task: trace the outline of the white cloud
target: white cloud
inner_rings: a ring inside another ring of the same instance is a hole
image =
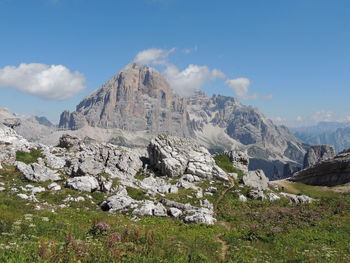
[[[231,88],[235,93],[238,97],[246,97],[248,94],[250,84],[251,86],[251,81],[247,78],[237,78],[235,79],[230,79],[225,82],[225,84]]]
[[[23,63],[18,66],[7,66],[1,69],[0,70],[0,88],[14,88],[19,91],[32,94],[43,98],[57,100],[62,100],[70,98],[85,89],[85,79],[84,75],[78,72],[72,72],[67,68],[61,65],[48,65],[36,63],[27,64]]]
[[[250,95],[249,94],[249,88],[251,84],[251,82],[248,78],[240,77],[242,78],[230,79],[226,80],[225,84],[232,89],[235,93],[237,97],[244,99],[254,100],[257,99],[272,99],[272,94],[262,95],[263,94],[254,93]]]
[[[174,90],[181,95],[189,96],[203,87],[209,82],[218,79],[224,79],[226,76],[221,70],[208,68],[210,67],[191,64],[181,71],[178,67],[168,62],[168,56],[177,50],[174,48],[169,50],[161,49],[148,49],[140,52],[135,56],[134,62],[142,64],[160,65],[164,67],[163,73],[169,83]],[[237,97],[244,99],[272,99],[272,94],[264,95],[256,93],[249,94],[249,88],[252,82],[247,78],[237,78],[235,79],[229,79],[224,83],[231,88],[235,93]],[[193,49],[186,49],[182,50],[183,53],[188,54],[199,49],[196,45]]]
[[[159,49],[150,49],[144,50],[138,53],[135,57],[134,62],[142,64],[148,64],[163,65],[167,64],[167,57],[172,53],[176,51],[176,49],[174,48],[169,50]]]
[[[191,64],[181,72],[176,66],[172,65],[167,65],[166,70],[165,68],[164,74],[170,85],[177,93],[187,96],[192,95],[196,91],[200,90],[207,82],[220,78],[224,78],[226,76],[220,70],[216,69],[211,70],[206,66],[200,66]]]
[[[134,62],[142,64],[147,64],[160,65],[165,67],[163,73],[170,85],[178,94],[186,96],[190,96],[196,91],[200,90],[204,85],[210,81],[217,79],[224,78],[225,74],[221,71],[217,69],[210,70],[207,66],[202,66],[190,64],[188,67],[181,71],[178,67],[168,62],[168,55],[176,51],[176,49],[174,48],[169,50],[159,49],[150,49],[144,50],[138,53],[135,58]],[[196,46],[193,50],[197,50]]]

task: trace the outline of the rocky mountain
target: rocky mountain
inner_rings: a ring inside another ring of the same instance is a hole
[[[9,127],[13,128],[16,132],[30,141],[40,141],[47,137],[56,132],[56,128],[52,125],[48,125],[48,121],[45,117],[41,117],[38,121],[38,117],[34,116],[23,116],[15,114],[6,109],[0,109],[0,123],[4,124]],[[41,121],[46,120],[44,123]]]
[[[315,126],[296,128],[292,129],[294,135],[302,141],[310,144],[317,145],[324,144],[333,145],[336,151],[339,152],[350,147],[350,122],[321,122]]]
[[[283,165],[289,162],[296,166],[301,166],[305,152],[305,146],[289,132],[285,126],[276,126],[255,108],[243,105],[237,100],[231,97],[216,95],[210,98],[201,91],[190,97],[182,97],[176,94],[161,74],[153,68],[143,65],[131,63],[108,81],[100,88],[84,99],[78,105],[75,112],[64,111],[61,115],[59,125],[60,129],[81,130],[90,127],[111,130],[120,130],[130,134],[141,132],[149,136],[146,142],[154,136],[161,133],[184,137],[194,138],[212,152],[219,152],[234,149],[247,150],[249,155],[253,158],[250,163],[252,169],[262,168],[272,179],[274,170],[276,176],[283,177]],[[108,141],[127,141],[119,136],[117,140],[109,137]],[[129,137],[128,144],[132,144],[132,138]]]
[[[34,117],[36,121],[40,124],[45,126],[50,127],[54,126],[55,125],[44,116],[36,116]]]
[[[185,99],[174,93],[168,84],[158,71],[151,68],[133,63],[129,65],[111,79],[100,88],[80,102],[75,112],[71,113],[67,112],[62,113],[60,120],[59,127],[73,129],[78,129],[86,125],[105,128],[118,128],[127,131],[146,131],[153,134],[164,133],[186,137],[193,136],[193,132],[191,128]]]

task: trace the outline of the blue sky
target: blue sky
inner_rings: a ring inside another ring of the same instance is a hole
[[[350,95],[350,1],[344,0],[221,0],[215,1],[195,0],[5,0],[0,0],[0,107],[6,107],[17,113],[45,115],[57,122],[60,113],[65,109],[73,110],[79,101],[134,59],[139,52],[150,49],[169,51],[165,59],[167,64],[176,68],[181,73],[191,65],[206,66],[209,71],[216,69],[223,73],[225,77],[207,79],[200,84],[208,94],[237,95],[237,81],[229,85],[229,80],[246,79],[250,82],[238,82],[249,90],[239,96],[242,102],[257,107],[271,119],[292,125],[302,125],[320,120],[342,120],[350,117],[350,106],[348,102]],[[6,79],[1,81],[1,71],[4,77],[9,72],[15,72],[20,79],[27,70],[47,70],[49,77],[59,72],[60,80],[48,87],[61,90],[61,94],[49,94],[50,90],[46,91],[40,90],[27,74],[19,85]],[[158,64],[154,67],[164,71],[168,66]],[[21,63],[28,63],[27,67],[18,68]],[[62,68],[50,66],[62,64]]]

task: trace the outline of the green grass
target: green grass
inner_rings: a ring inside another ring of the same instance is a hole
[[[146,177],[142,170],[139,170],[134,177],[135,179],[139,180],[143,180],[145,177],[146,179]]]
[[[299,195],[302,194],[306,194],[314,198],[334,198],[338,196],[339,196],[339,194],[331,190],[333,189],[329,187],[317,186],[306,185],[301,183],[287,182],[287,181],[283,183],[284,191],[290,193]]]
[[[137,189],[132,187],[126,187],[126,189],[128,193],[128,195],[132,198],[136,200],[142,200],[149,199],[148,195],[147,197],[145,191],[141,189]]]
[[[218,166],[227,173],[237,173],[239,177],[243,177],[243,172],[240,170],[234,167],[228,156],[222,153],[222,154],[215,155],[214,158],[215,161]]]
[[[19,187],[29,183],[21,180],[21,175],[13,168],[9,166],[0,171],[0,181],[5,183],[7,190],[0,193],[0,262],[20,263],[25,262],[48,262],[52,263],[75,262],[94,262],[98,263],[121,262],[272,262],[350,262],[350,194],[330,193],[323,188],[305,186],[300,184],[294,185],[293,191],[318,197],[320,201],[311,204],[297,205],[288,204],[287,199],[273,203],[251,200],[246,203],[239,202],[234,191],[239,188],[236,184],[232,189],[228,184],[220,182],[213,184],[219,190],[211,196],[203,196],[215,204],[215,216],[218,220],[218,224],[212,226],[187,224],[178,219],[145,217],[138,221],[132,221],[130,216],[101,211],[97,204],[108,197],[102,193],[91,193],[92,199],[86,198],[86,202],[72,203],[65,208],[57,207],[67,195],[84,197],[88,194],[67,189],[57,192],[43,192],[36,195],[39,200],[49,202],[39,210],[34,209],[36,204],[19,198],[9,189],[9,185]],[[105,222],[111,227],[103,234],[93,234],[94,225],[99,222]],[[143,199],[145,193],[129,187],[128,192],[133,198]],[[194,192],[181,190],[178,196],[168,196],[174,198],[186,198]],[[207,182],[201,182],[204,189],[211,185]],[[42,184],[30,183],[37,186]]]
[[[16,153],[16,160],[19,161],[23,162],[27,164],[28,164],[32,163],[37,162],[38,158],[44,158],[44,156],[40,150],[35,149],[31,149],[29,153],[28,152],[18,151]]]

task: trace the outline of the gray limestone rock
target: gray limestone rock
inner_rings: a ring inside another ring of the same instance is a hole
[[[249,197],[255,200],[265,200],[266,198],[266,197],[263,191],[258,189],[253,189],[255,190],[251,190],[248,194]]]
[[[16,162],[16,167],[18,171],[22,173],[27,180],[34,182],[42,182],[52,180],[50,181],[55,181],[62,180],[60,176],[57,172],[37,163],[28,164],[28,165],[22,162]]]
[[[239,198],[238,196],[239,201],[243,202],[247,202],[247,197],[241,194],[239,194]]]
[[[167,135],[160,135],[151,141],[148,147],[149,160],[152,166],[159,170],[162,175],[165,175],[170,177],[181,176],[185,174],[191,174],[198,177],[208,179],[216,178],[222,180],[228,180],[228,175],[220,168],[216,165],[214,160],[208,151],[208,150],[201,146],[191,139],[185,138],[172,137]]]
[[[280,197],[274,193],[268,193],[266,196],[269,201],[272,202],[276,201],[280,199]]]
[[[48,189],[53,191],[57,191],[61,190],[61,186],[59,184],[55,183],[50,183],[52,184],[48,185]]]
[[[81,141],[79,138],[72,136],[68,134],[65,134],[60,137],[59,142],[57,146],[61,148],[64,148],[68,150],[79,150],[81,146]]]
[[[300,182],[306,184],[312,185],[327,186],[333,186],[338,185],[345,184],[350,182],[350,152],[344,152],[331,159],[324,160],[324,161],[317,163],[312,166],[302,170],[294,174],[289,180],[295,182]]]
[[[154,202],[148,200],[144,200],[139,206],[138,208],[134,209],[132,213],[133,215],[142,216],[154,216],[163,217],[167,216],[167,211],[164,206],[160,203],[159,203],[156,205],[155,206]]]
[[[267,178],[262,170],[258,170],[254,171],[250,171],[243,176],[242,180],[244,185],[260,190],[264,190],[268,189],[268,187],[269,179]]]
[[[335,153],[334,147],[330,145],[319,145],[315,146],[311,146],[308,150],[304,158],[304,165],[303,167],[304,169],[312,166],[322,161],[334,158],[336,154]]]
[[[169,210],[169,212],[171,216],[176,218],[181,216],[183,214],[181,210],[173,207],[172,206]]]
[[[91,176],[77,176],[79,177],[69,178],[66,183],[66,187],[71,188],[75,190],[81,191],[92,192],[96,191],[100,189],[100,186],[98,181],[95,177]]]
[[[290,200],[291,203],[297,203],[295,204],[304,203],[310,203],[314,201],[314,199],[305,195],[297,195],[286,193],[280,193],[280,195]]]

